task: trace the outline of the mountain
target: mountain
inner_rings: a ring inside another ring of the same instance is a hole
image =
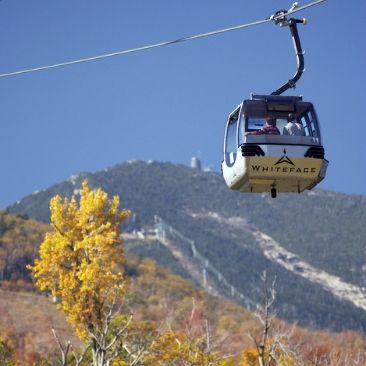
[[[180,265],[190,270],[180,273],[184,276],[195,276],[197,269],[194,262],[206,261],[196,249],[194,260],[186,261],[187,257],[179,242],[188,240],[160,219],[157,226],[158,235],[152,231],[125,233],[123,237],[127,251],[126,261],[123,265],[124,271],[129,279],[129,288],[125,298],[123,313],[134,314],[134,324],[140,324],[146,327],[148,322],[160,328],[164,324],[173,329],[187,331],[187,325],[191,324],[196,333],[204,324],[204,329],[209,329],[210,338],[224,354],[239,354],[244,350],[253,350],[253,342],[247,334],[255,335],[260,333],[260,323],[255,316],[238,305],[219,296],[211,296],[185,280],[158,265],[154,261],[140,258],[129,254],[139,249],[143,255],[154,255],[177,271],[181,270]],[[81,341],[77,339],[62,313],[46,294],[37,294],[29,278],[20,269],[20,258],[29,256],[30,251],[21,249],[33,246],[33,253],[29,259],[32,263],[37,255],[39,242],[48,226],[26,218],[0,211],[2,230],[0,237],[0,248],[13,248],[17,261],[13,262],[13,254],[5,257],[6,268],[17,275],[0,281],[0,364],[3,364],[4,341],[13,351],[16,364],[27,366],[59,364],[57,358],[59,352],[52,330],[53,328],[61,342],[71,341],[74,351],[81,347]],[[303,364],[314,364],[320,359],[328,365],[351,364],[363,364],[366,359],[366,337],[354,332],[331,333],[323,331],[311,331],[273,319],[272,326],[273,333],[284,338],[288,349],[294,350]],[[208,276],[206,289],[210,291],[216,286]],[[181,236],[172,240],[171,235]],[[234,225],[241,224],[240,218]],[[206,269],[212,270],[210,263]],[[260,240],[269,240],[266,236]]]
[[[25,282],[21,285],[25,285],[31,278],[29,271],[26,269],[26,265],[33,262],[38,250],[39,244],[49,226],[23,216],[19,216],[13,215],[3,210],[0,210],[0,281]]]
[[[228,190],[219,174],[212,172],[205,172],[168,163],[132,161],[99,172],[78,174],[66,181],[26,197],[9,207],[8,211],[28,216],[45,222],[49,220],[49,199],[55,195],[68,196],[77,195],[83,180],[87,177],[92,187],[101,187],[112,195],[119,194],[123,207],[129,208],[135,213],[123,229],[135,235],[135,240],[130,242],[130,250],[142,256],[149,256],[181,275],[191,279],[213,293],[218,293],[234,299],[247,307],[254,308],[261,300],[261,274],[266,270],[268,278],[276,279],[276,312],[282,318],[302,325],[336,330],[351,329],[366,332],[366,299],[364,285],[366,277],[366,258],[364,252],[366,233],[366,197],[342,194],[321,190],[316,190],[300,194],[283,194],[274,200],[266,194],[242,194]]]

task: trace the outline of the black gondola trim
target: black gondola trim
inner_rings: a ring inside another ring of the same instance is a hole
[[[304,156],[305,157],[319,159],[324,159],[325,151],[323,146],[311,146],[307,151]]]
[[[242,144],[241,147],[242,156],[246,157],[247,156],[265,156],[265,154],[261,147],[257,144],[253,144],[249,143],[247,144]]]

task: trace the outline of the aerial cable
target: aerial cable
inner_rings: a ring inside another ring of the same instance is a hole
[[[256,21],[249,23],[231,27],[209,32],[194,35],[180,38],[175,40],[167,41],[130,49],[94,56],[60,63],[27,69],[6,73],[0,74],[0,78],[36,72],[44,70],[56,68],[78,64],[112,57],[125,55],[128,54],[166,46],[199,39],[215,35],[238,30],[259,25],[279,19],[283,17],[283,15],[277,15],[279,16],[272,15],[272,16],[263,20]],[[327,0],[318,0],[303,6],[299,7],[297,2],[292,7],[286,14],[286,16],[319,4]]]

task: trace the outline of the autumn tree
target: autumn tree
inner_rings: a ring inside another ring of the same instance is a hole
[[[40,247],[40,258],[36,260],[34,266],[29,267],[34,274],[36,284],[41,290],[50,292],[54,298],[58,300],[60,307],[80,338],[87,342],[92,351],[93,365],[98,366],[108,365],[115,356],[117,342],[128,325],[125,320],[119,327],[115,324],[119,311],[119,306],[127,288],[126,279],[119,266],[124,260],[124,255],[120,239],[120,227],[122,223],[129,215],[129,211],[119,209],[119,196],[111,198],[101,189],[91,190],[87,181],[83,181],[79,202],[74,197],[62,199],[59,195],[55,197],[50,201],[51,219],[51,231],[46,236]]]
[[[6,339],[0,336],[0,365],[5,366],[11,366],[15,365],[14,358],[14,350]]]
[[[178,330],[167,329],[160,332],[157,338],[152,344],[149,354],[144,359],[144,365],[149,366],[235,366],[235,358],[231,355],[223,354],[220,349],[220,342],[213,338],[208,320],[205,318],[202,310],[196,308],[195,300],[193,298],[193,305],[191,313],[189,317],[183,321],[183,327]]]
[[[250,333],[250,337],[253,341],[255,345],[255,349],[249,349],[244,351],[242,356],[243,360],[240,366],[295,366],[299,365],[296,353],[289,345],[289,339],[291,335],[288,331],[284,332],[279,328],[274,325],[274,321],[275,317],[272,308],[276,298],[275,285],[275,279],[269,287],[266,272],[264,272],[261,277],[263,286],[263,302],[254,314],[258,319],[260,323],[260,333],[256,336]]]

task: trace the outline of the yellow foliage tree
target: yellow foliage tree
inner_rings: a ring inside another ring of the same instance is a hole
[[[52,295],[60,301],[59,306],[64,312],[78,335],[82,340],[89,341],[93,354],[93,365],[104,365],[109,351],[113,348],[118,332],[112,336],[109,331],[113,320],[117,312],[116,306],[126,292],[126,279],[123,273],[118,268],[118,264],[124,262],[124,255],[120,239],[120,225],[131,213],[127,210],[119,211],[119,199],[118,195],[109,200],[107,193],[101,189],[91,190],[87,181],[83,181],[79,203],[73,198],[69,199],[56,196],[50,201],[51,219],[51,232],[47,233],[40,247],[40,259],[36,260],[34,266],[28,266],[34,274],[37,286],[43,291],[50,291]]]
[[[200,337],[195,337],[192,339],[184,332],[178,332],[168,331],[161,334],[151,348],[150,352],[144,360],[145,365],[164,366],[216,366],[223,365],[222,358],[218,353],[206,349],[205,340]]]
[[[244,351],[242,355],[242,361],[240,364],[240,366],[259,366],[259,363],[258,358],[259,358],[258,354],[257,349],[248,349]]]
[[[297,365],[292,355],[286,352],[272,343],[270,343],[269,347],[271,351],[271,354],[265,354],[264,359],[265,364],[271,366],[293,366]],[[241,366],[260,366],[260,359],[257,348],[253,348],[251,349],[247,349],[243,351],[241,356],[241,360],[239,364]]]
[[[14,354],[14,350],[5,339],[0,336],[0,365],[5,366],[15,366],[16,364],[13,359]]]

